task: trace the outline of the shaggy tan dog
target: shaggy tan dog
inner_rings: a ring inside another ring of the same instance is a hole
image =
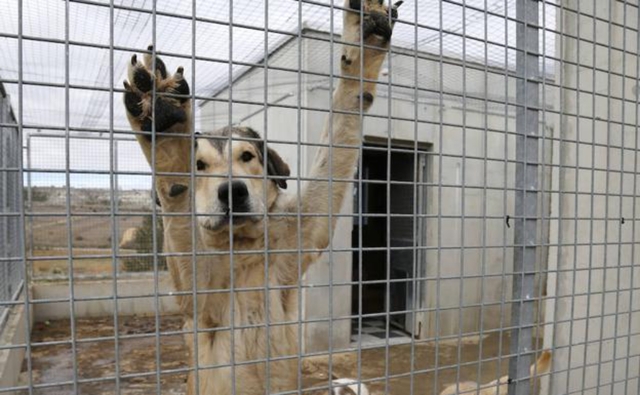
[[[454,395],[458,394],[479,395],[508,395],[509,376],[504,376],[499,379],[482,385],[469,381],[456,384],[449,384],[439,395]],[[530,376],[533,381],[541,375],[549,372],[551,364],[551,351],[543,351],[536,363],[531,366],[530,371]]]
[[[140,133],[137,137],[143,152],[156,173],[155,187],[163,213],[165,252],[180,308],[185,318],[186,342],[192,354],[190,360],[197,363],[197,370],[188,375],[188,394],[194,394],[197,387],[201,395],[252,395],[297,390],[299,377],[298,294],[300,279],[329,243],[330,228],[335,226],[335,216],[329,221],[330,207],[335,214],[340,210],[347,190],[345,179],[351,179],[357,162],[362,116],[373,102],[381,66],[386,56],[399,3],[389,8],[381,0],[346,0],[341,61],[341,77],[336,81],[332,104],[333,113],[328,119],[310,176],[314,180],[303,187],[300,201],[281,193],[286,187],[290,169],[276,152],[268,148],[256,132],[247,128],[229,128],[197,136],[195,148],[190,133],[192,129],[192,103],[182,67],[171,76],[161,59],[151,57],[152,46],[140,63],[134,54],[129,69],[129,81],[125,81],[124,101],[131,127]],[[337,382],[333,394],[354,392],[359,386]],[[360,394],[368,394],[361,385]]]

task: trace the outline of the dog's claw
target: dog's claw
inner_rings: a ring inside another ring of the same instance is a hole
[[[137,63],[137,55],[134,54],[131,59],[131,64],[135,66]]]
[[[404,0],[400,0],[398,1],[395,3],[394,3],[393,7],[396,8],[400,7],[404,2]]]

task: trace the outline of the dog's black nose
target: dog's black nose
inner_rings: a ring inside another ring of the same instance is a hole
[[[233,181],[221,184],[218,190],[218,196],[219,200],[228,206],[230,205],[230,198],[234,209],[241,208],[247,205],[249,195],[247,187],[245,183],[241,181]]]

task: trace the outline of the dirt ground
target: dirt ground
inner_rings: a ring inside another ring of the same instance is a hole
[[[99,275],[112,273],[113,269],[112,258],[97,258],[94,256],[111,256],[112,249],[73,249],[73,266],[74,276],[91,275]],[[33,270],[34,276],[68,275],[69,269],[68,250],[60,248],[56,249],[51,248],[35,250],[32,256],[41,258],[45,257],[48,259],[36,260],[32,261]],[[120,253],[125,253],[125,251],[120,251]]]
[[[72,384],[75,368],[80,382],[77,388],[79,394],[103,395],[116,393],[116,373],[114,340],[107,338],[114,336],[113,318],[77,319],[75,327],[76,341],[74,350],[71,344],[45,344],[32,346],[32,379],[35,384],[48,386],[36,390],[34,394],[63,395],[76,393]],[[160,361],[162,372],[160,376],[160,387],[163,394],[184,394],[185,372],[171,372],[187,366],[187,355],[181,334],[169,334],[181,328],[181,318],[174,316],[159,317],[160,347],[157,353],[155,317],[120,317],[118,322],[120,340],[118,373],[121,394],[130,395],[157,394],[156,360]],[[413,367],[411,360],[411,348],[410,344],[389,346],[387,362],[385,346],[362,350],[362,378],[374,380],[368,383],[373,395],[392,394],[402,395],[410,393],[411,384],[410,371],[431,370],[436,366],[436,343],[415,344]],[[436,395],[448,383],[455,381],[458,361],[458,342],[439,343],[437,355],[438,377],[432,372],[413,374],[414,394]],[[461,363],[471,363],[460,368],[460,379],[477,381],[480,346],[482,346],[482,360],[499,356],[499,337],[492,335],[481,341],[465,340],[460,347]],[[65,320],[36,324],[32,334],[32,343],[50,343],[68,341],[71,337],[70,322]],[[306,386],[328,381],[328,357],[307,358],[304,362],[304,381]],[[333,372],[339,377],[357,377],[357,354],[352,352],[333,354]],[[489,381],[497,378],[498,360],[481,363],[481,381]],[[25,359],[21,381],[23,385],[30,382]],[[508,353],[508,337],[504,336],[502,343],[502,354]],[[502,374],[507,374],[508,360],[503,358],[500,369]],[[90,383],[81,381],[105,377],[104,381]],[[387,381],[383,380],[386,375],[402,375]],[[50,385],[65,382],[67,385]]]
[[[108,206],[95,206],[79,205],[73,207],[71,219],[71,244],[69,241],[68,219],[64,216],[27,216],[28,243],[34,246],[27,251],[32,252],[33,257],[46,257],[50,259],[32,261],[34,276],[68,275],[69,270],[69,243],[73,248],[72,253],[75,258],[73,262],[74,275],[98,275],[109,274],[114,270],[111,258],[112,250],[112,236],[114,220],[108,215],[87,215],[108,212]],[[115,220],[118,224],[118,245],[126,229],[140,227],[143,222],[143,216],[135,215],[127,215],[120,213]],[[45,204],[37,204],[34,208],[34,212],[64,214],[64,209],[61,205]],[[135,251],[119,249],[120,254],[134,253]],[[106,258],[94,258],[100,254]]]
[[[109,215],[84,215],[75,213],[71,216],[72,248],[111,248],[112,244],[113,221]],[[67,248],[69,244],[68,221],[65,216],[35,216],[27,218],[27,229],[33,231],[33,244],[36,249],[61,248]],[[141,226],[143,216],[122,216],[117,217],[119,235],[118,236],[118,243],[126,229]],[[57,212],[53,209],[44,212]],[[100,212],[108,212],[106,209]]]

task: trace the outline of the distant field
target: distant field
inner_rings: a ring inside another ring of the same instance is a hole
[[[122,235],[128,228],[140,226],[144,216],[118,216],[114,219],[107,215],[103,216],[72,214],[71,219],[71,246],[77,248],[112,248],[112,237],[115,224],[117,225],[118,238],[117,243],[121,240]],[[33,245],[35,249],[50,248],[69,248],[69,234],[68,219],[64,216],[35,216],[27,219],[27,229],[33,229]],[[56,211],[42,211],[50,214]]]
[[[27,209],[26,220],[27,231],[32,233],[27,239],[28,243],[32,241],[34,249],[66,248],[70,245],[75,248],[111,248],[114,229],[117,224],[117,237],[119,242],[123,234],[128,228],[140,226],[144,216],[151,212],[153,206],[149,192],[145,190],[139,190],[117,191],[115,218],[111,218],[111,192],[106,189],[81,189],[73,188],[68,191],[64,188],[58,187],[35,187],[25,196],[31,196],[31,206]],[[67,216],[67,204],[68,200],[71,217],[70,226]]]
[[[34,257],[51,257],[41,261],[33,261],[33,275],[43,275],[68,274],[69,268],[69,247],[72,248],[74,275],[104,274],[113,272],[113,264],[110,257],[114,243],[112,239],[115,231],[117,239],[114,244],[118,246],[125,231],[130,228],[140,227],[145,216],[149,216],[153,206],[148,191],[118,191],[117,210],[114,218],[110,215],[111,197],[109,190],[93,189],[70,189],[70,218],[67,217],[67,192],[65,188],[51,188],[37,187],[32,190],[32,203],[26,214],[27,243]],[[82,258],[82,256],[101,255],[108,257],[102,258]],[[126,254],[135,251],[119,251]]]

